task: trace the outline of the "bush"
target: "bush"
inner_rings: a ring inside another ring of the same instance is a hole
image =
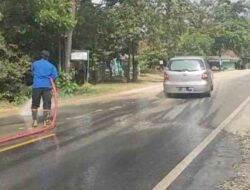
[[[0,63],[0,87],[1,85],[0,92],[0,100],[6,100],[10,102],[19,104],[26,100],[29,95],[30,95],[30,91],[26,85],[27,76],[30,71],[31,63],[28,57],[24,56],[18,57],[18,55],[13,55],[7,60],[1,60]]]
[[[59,78],[56,82],[57,86],[62,93],[68,95],[75,94],[77,92],[78,88],[78,87],[77,83],[73,80],[74,78],[74,73],[73,71],[69,73],[61,72]]]
[[[22,85],[21,88],[21,90],[17,96],[16,95],[13,101],[13,102],[15,105],[19,105],[23,103],[28,100],[31,96],[31,91],[32,93],[31,87],[27,87],[26,85]]]

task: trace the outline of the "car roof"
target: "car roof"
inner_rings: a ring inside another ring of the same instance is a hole
[[[178,56],[171,58],[170,61],[174,60],[178,60],[189,59],[187,60],[192,59],[204,60],[205,58],[201,56]]]

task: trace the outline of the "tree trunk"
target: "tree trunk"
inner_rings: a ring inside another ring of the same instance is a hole
[[[137,81],[138,77],[138,72],[137,67],[138,65],[136,60],[135,62],[135,45],[133,39],[132,41],[132,45],[131,43],[132,47],[132,58],[133,72],[133,81]]]
[[[130,73],[131,59],[131,50],[129,46],[129,54],[127,68],[127,82],[130,82]]]
[[[62,71],[63,68],[62,63],[62,39],[60,34],[58,41],[58,67],[59,71]]]
[[[131,52],[132,47],[132,43],[131,42],[133,41],[129,40],[128,45],[129,54],[127,67],[126,71],[127,69],[126,73],[127,77],[127,82],[130,82],[130,74],[131,60],[131,54],[132,50]]]
[[[64,63],[65,67],[65,71],[68,72],[70,71],[71,64],[70,62],[71,58],[72,44],[73,29],[66,34],[65,45],[65,58]],[[76,4],[75,0],[73,0],[72,11],[72,15],[75,19],[76,15]]]
[[[70,31],[67,35],[65,41],[65,58],[64,63],[65,69],[63,69],[67,72],[71,71],[70,70],[70,65],[71,67],[70,63],[70,59],[72,44],[72,31]]]

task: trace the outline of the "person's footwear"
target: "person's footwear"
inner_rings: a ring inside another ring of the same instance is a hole
[[[51,121],[50,120],[46,120],[45,122],[44,120],[44,127],[46,127],[50,125],[51,123]]]
[[[46,127],[50,125],[51,124],[50,111],[48,110],[44,111],[43,110],[43,115],[44,127]]]
[[[38,121],[37,116],[38,118],[38,113],[37,109],[33,109],[32,112],[32,120],[33,118],[32,127],[34,128],[38,127]]]
[[[37,128],[38,126],[38,124],[37,120],[33,120],[32,125],[33,128]]]

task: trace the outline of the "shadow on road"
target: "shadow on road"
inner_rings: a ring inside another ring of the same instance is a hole
[[[170,98],[183,99],[195,99],[199,98],[200,99],[204,98],[208,98],[208,97],[202,94],[175,94]]]

